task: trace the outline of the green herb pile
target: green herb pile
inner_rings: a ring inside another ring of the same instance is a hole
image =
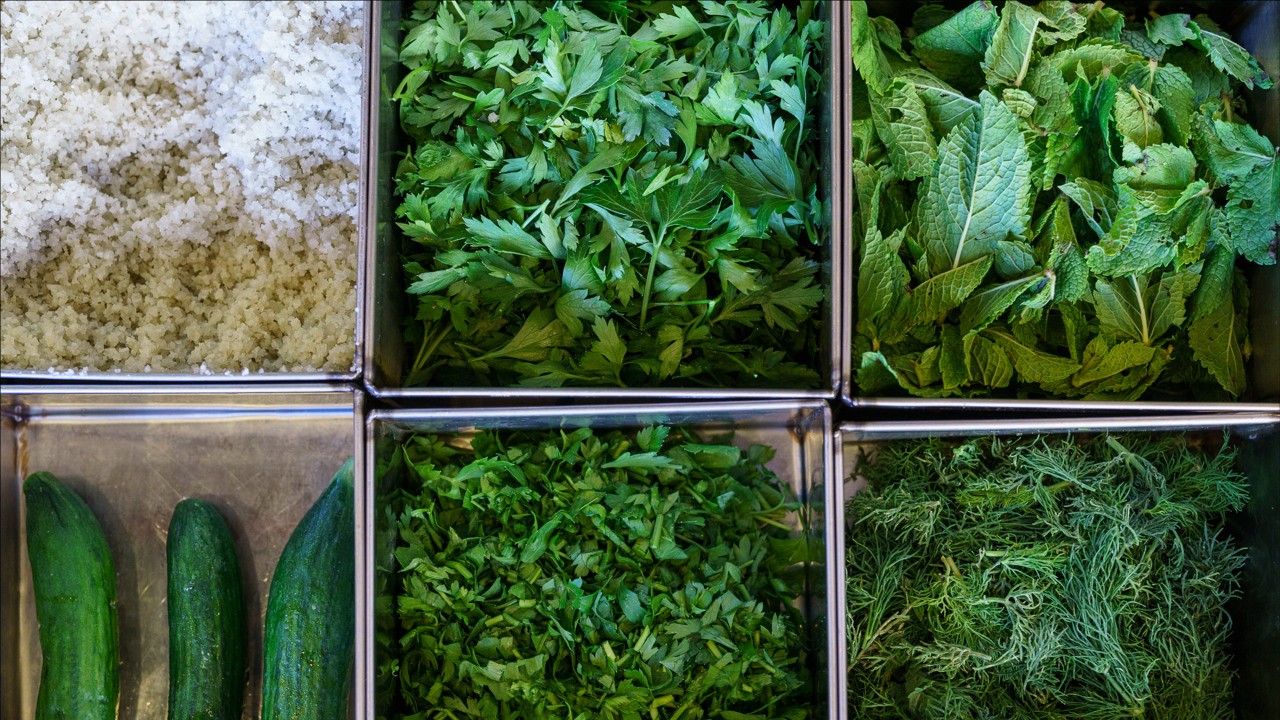
[[[854,347],[857,385],[862,394],[905,391],[918,396],[984,395],[1005,387],[1007,394],[1128,400],[1152,393],[1209,398],[1238,397],[1244,390],[1249,292],[1236,261],[1274,264],[1280,209],[1280,166],[1272,143],[1243,121],[1242,88],[1271,88],[1271,81],[1253,58],[1206,17],[1172,14],[1139,21],[1098,3],[1044,2],[1034,6],[977,2],[953,14],[935,5],[921,6],[906,34],[885,17],[868,18],[865,2],[853,3],[854,100],[852,146],[858,212],[854,227],[858,279]]]
[[[812,0],[797,2],[466,2],[415,2],[399,58],[410,70],[394,94],[411,147],[395,174],[411,313],[404,336],[415,355],[405,385],[468,386],[659,386],[815,387],[821,339],[819,257],[828,236],[828,202],[820,193],[819,98],[825,27]]]
[[[1244,478],[1235,471],[1233,450],[1207,451],[1178,436],[1100,436],[1085,440],[1065,437],[973,440],[961,443],[928,440],[887,444],[858,468],[870,486],[849,500],[847,542],[851,718],[977,719],[1156,718],[1163,720],[1212,720],[1232,718],[1232,677],[1226,645],[1231,623],[1223,605],[1238,593],[1238,575],[1246,555],[1222,532],[1223,512],[1242,509],[1248,495]]]
[[[704,444],[687,430],[651,426],[638,432],[548,431],[480,432],[465,446],[454,437],[417,435],[402,446],[409,475],[395,553],[403,586],[397,605],[401,637],[379,676],[396,681],[407,718],[451,718],[753,719],[806,717],[809,703],[803,618],[792,604],[801,594],[805,542],[783,521],[799,510],[794,496],[764,464],[773,456],[772,448]]]

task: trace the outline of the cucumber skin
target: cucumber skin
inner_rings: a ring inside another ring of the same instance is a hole
[[[353,461],[349,459],[334,477],[330,485],[295,528],[276,566],[270,587],[264,635],[263,698],[261,720],[338,720],[347,716],[354,643],[354,554]]]
[[[232,536],[223,518],[213,506],[201,500],[189,498],[177,503],[169,525],[167,543],[167,596],[169,631],[169,690],[168,719],[173,720],[239,720],[242,716],[246,676],[245,649],[246,612],[243,597],[241,574]]]
[[[85,502],[50,473],[38,472],[27,476],[23,488],[26,505],[26,537],[43,659],[35,720],[114,720],[117,716],[119,693],[119,645],[114,562],[100,524]]]

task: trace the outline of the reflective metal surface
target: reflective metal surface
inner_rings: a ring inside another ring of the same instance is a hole
[[[21,482],[30,471],[52,471],[87,502],[102,525],[116,565],[121,667],[120,718],[164,720],[168,696],[168,648],[165,541],[174,505],[184,497],[200,497],[215,505],[230,525],[242,571],[247,609],[249,677],[244,718],[257,718],[260,702],[262,624],[269,581],[279,554],[293,529],[345,460],[355,453],[357,417],[350,388],[338,386],[275,389],[261,386],[201,390],[150,386],[134,389],[82,387],[6,388],[0,395],[0,599],[4,610],[0,628],[0,718],[32,719],[42,659],[27,557]]]

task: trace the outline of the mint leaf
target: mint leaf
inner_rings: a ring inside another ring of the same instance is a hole
[[[1280,227],[1280,160],[1271,141],[1242,120],[1248,89],[1270,86],[1258,63],[1206,18],[1181,15],[1135,17],[1131,9],[1059,0],[917,7],[912,28],[895,28],[886,17],[869,18],[863,5],[854,8],[855,64],[860,72],[849,105],[858,293],[850,352],[860,359],[855,381],[862,393],[901,391],[922,397],[995,395],[1130,400],[1146,395],[1216,397],[1240,391],[1232,379],[1235,361],[1195,359],[1188,332],[1194,323],[1201,344],[1226,295],[1235,303],[1237,343],[1226,345],[1242,364],[1252,352],[1243,322],[1249,294],[1230,280],[1237,261],[1274,264]]]
[[[982,81],[981,63],[999,22],[998,14],[993,6],[986,2],[974,2],[942,22],[917,36],[913,42],[913,53],[920,61],[922,65],[943,80],[970,88],[976,88]]]
[[[939,147],[937,162],[931,175],[926,179],[916,218],[921,240],[928,252],[930,273],[936,275],[957,268],[980,257],[999,252],[1008,235],[1024,236],[1029,213],[1027,191],[1030,169],[1025,143],[1012,113],[990,93],[983,91],[980,96],[981,112],[969,117],[949,133]]]
[[[1242,358],[1240,329],[1244,324],[1238,316],[1234,299],[1229,295],[1215,304],[1214,308],[1192,321],[1188,329],[1188,341],[1194,357],[1231,396],[1239,396],[1244,392],[1246,383],[1245,372]]]
[[[1256,60],[1242,47],[1234,42],[1206,16],[1198,16],[1196,21],[1190,23],[1190,27],[1196,36],[1192,41],[1204,51],[1211,62],[1224,73],[1242,82],[1250,89],[1257,87],[1264,90],[1272,87],[1272,81]]]

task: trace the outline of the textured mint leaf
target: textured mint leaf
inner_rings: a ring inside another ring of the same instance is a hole
[[[982,335],[992,340],[1009,355],[1020,379],[1026,382],[1041,384],[1055,384],[1067,379],[1081,368],[1080,364],[1068,358],[1064,358],[1044,352],[1021,342],[1011,334],[997,329],[989,328],[982,332]]]
[[[1160,104],[1159,119],[1167,135],[1167,140],[1175,145],[1185,146],[1191,136],[1191,124],[1195,109],[1194,100],[1195,90],[1190,79],[1182,69],[1175,65],[1164,64],[1159,66],[1151,78],[1149,90]]]
[[[1252,174],[1258,166],[1274,164],[1276,158],[1276,149],[1269,140],[1247,124],[1212,119],[1206,112],[1195,116],[1195,129],[1196,147],[1219,183],[1233,183]]]
[[[889,153],[892,169],[900,178],[908,180],[924,176],[932,170],[937,154],[937,145],[924,103],[912,83],[900,79],[893,82],[886,97],[880,102],[872,104],[872,116],[876,129]]]
[[[1108,186],[1087,178],[1078,178],[1074,181],[1062,185],[1058,188],[1080,208],[1087,223],[1100,238],[1105,237],[1109,231],[1119,211],[1118,204],[1113,190]]]
[[[972,334],[965,337],[968,376],[986,387],[995,388],[1007,387],[1013,379],[1015,368],[1008,354],[999,345],[980,334]]]
[[[1051,269],[1053,273],[1053,301],[1077,302],[1088,292],[1088,270],[1076,236],[1067,199],[1059,196],[1040,217],[1037,233],[1036,255],[1040,265]]]
[[[1169,144],[1159,144],[1145,148],[1127,165],[1116,168],[1113,176],[1115,184],[1124,184],[1133,190],[1134,197],[1145,206],[1158,213],[1167,213],[1173,210],[1184,193],[1195,179],[1196,160],[1189,149]]]
[[[1192,42],[1201,48],[1216,67],[1228,75],[1242,82],[1250,89],[1257,87],[1264,90],[1272,87],[1271,79],[1249,52],[1233,41],[1219,28],[1205,16],[1199,16],[1189,25],[1196,35]]]
[[[1066,3],[1041,3],[1056,19],[1051,18],[1034,9],[1013,0],[1009,0],[1000,11],[1000,21],[985,52],[982,67],[989,85],[1020,87],[1033,60],[1043,47],[1058,41],[1069,40],[1085,30],[1085,21]]]
[[[1034,95],[1020,88],[1005,88],[1001,95],[1001,99],[1014,115],[1021,119],[1026,120],[1030,119],[1036,110],[1038,102]]]
[[[980,1],[972,3],[943,22],[917,35],[913,42],[913,53],[920,61],[923,66],[945,81],[975,90],[981,84],[982,76],[981,64],[999,21],[998,13],[992,3]]]
[[[907,68],[898,74],[897,79],[911,83],[924,106],[936,137],[943,137],[972,113],[978,112],[980,107],[979,102],[969,97],[927,71],[917,68]]]
[[[893,369],[888,360],[880,351],[862,353],[858,367],[855,372],[855,380],[862,394],[867,395],[883,392],[894,389],[910,389],[902,383],[897,372]]]
[[[1052,55],[1050,59],[1069,82],[1077,78],[1092,82],[1105,75],[1121,75],[1128,66],[1146,61],[1145,59],[1120,43],[1100,40],[1091,40],[1072,48],[1060,51]]]
[[[1171,47],[1178,46],[1195,37],[1195,33],[1191,26],[1191,17],[1186,14],[1169,14],[1145,20],[1145,24],[1148,37],[1154,42]]]
[[[969,117],[949,133],[940,145],[936,166],[924,183],[924,190],[915,210],[920,240],[928,252],[930,273],[936,275],[972,262],[976,258],[999,252],[1007,236],[1024,237],[1028,220],[1030,162],[1017,120],[1009,110],[988,91],[980,94],[981,112]]]
[[[1236,302],[1228,295],[1211,310],[1192,321],[1188,328],[1188,341],[1194,357],[1227,392],[1234,396],[1240,396],[1245,390],[1246,379],[1241,348],[1243,340],[1241,329],[1244,325],[1237,316]]]
[[[983,329],[995,321],[1026,292],[1035,288],[1046,280],[1045,273],[1037,273],[1031,276],[1015,279],[985,288],[970,295],[964,303],[959,320],[959,331],[964,334]]]
[[[1041,0],[1034,8],[1048,19],[1048,26],[1042,30],[1046,43],[1055,43],[1074,39],[1090,29],[1089,23],[1090,19],[1102,16],[1108,8],[1086,8],[1071,0]]]
[[[944,389],[950,390],[959,388],[969,380],[966,359],[966,351],[960,331],[953,325],[945,325],[941,333],[941,343],[938,347],[938,367]]]
[[[1142,148],[1161,143],[1163,139],[1163,131],[1157,116],[1161,108],[1158,100],[1146,91],[1131,85],[1117,94],[1115,109],[1116,130],[1121,136]]]
[[[1193,322],[1202,318],[1217,309],[1219,303],[1231,301],[1232,284],[1234,280],[1235,252],[1228,246],[1220,244],[1210,250],[1203,263],[1199,284],[1195,292],[1190,316]]]
[[[1119,89],[1119,81],[1116,75],[1104,73],[1102,79],[1092,83],[1081,78],[1072,84],[1072,100],[1076,114],[1076,119],[1081,129],[1074,139],[1074,146],[1080,166],[1086,169],[1082,174],[1096,178],[1108,178],[1117,164],[1112,136],[1112,129],[1115,98]]]
[[[911,294],[911,311],[909,325],[913,326],[940,320],[952,309],[960,306],[981,283],[992,266],[992,257],[983,256],[955,268],[934,276],[914,289]]]
[[[1167,47],[1151,40],[1145,32],[1134,27],[1130,27],[1122,30],[1116,40],[1133,51],[1149,59],[1162,60]]]
[[[879,95],[885,92],[892,81],[893,73],[890,63],[883,50],[874,25],[869,17],[866,0],[856,0],[850,5],[851,17],[851,41],[854,66],[873,93]]]
[[[1093,273],[1110,277],[1116,277],[1148,273],[1158,269],[1173,261],[1177,253],[1168,219],[1155,213],[1132,198],[1119,210],[1115,221],[1098,243],[1090,247],[1085,256],[1088,268]]]
[[[1095,283],[1094,303],[1102,330],[1118,337],[1131,339],[1146,345],[1156,345],[1169,330],[1182,324],[1186,315],[1186,299],[1190,296],[1199,280],[1198,271],[1167,272],[1153,285],[1146,276],[1135,275],[1111,281],[1099,278]]]
[[[1072,376],[1071,382],[1076,388],[1113,379],[1120,375],[1136,368],[1144,368],[1152,363],[1158,353],[1164,352],[1153,347],[1137,342],[1120,342],[1112,347],[1101,337],[1096,337],[1086,348],[1082,358],[1081,369]]]
[[[1231,79],[1221,70],[1214,65],[1204,52],[1189,45],[1172,49],[1166,55],[1165,64],[1179,68],[1189,77],[1193,90],[1193,107],[1198,107],[1211,100],[1219,100],[1224,93],[1229,93],[1231,88]]]
[[[1131,276],[1114,280],[1098,279],[1094,286],[1093,303],[1102,330],[1116,337],[1131,339],[1146,345],[1151,345],[1151,310],[1146,277]]]
[[[1232,185],[1227,193],[1227,204],[1224,210],[1233,248],[1251,262],[1264,265],[1274,264],[1276,259],[1278,231],[1280,227],[1280,162],[1273,159],[1269,165],[1261,166],[1248,176]]]
[[[868,229],[861,247],[861,259],[858,272],[857,298],[858,306],[857,331],[878,343],[881,338],[891,340],[905,330],[906,320],[903,312],[904,292],[909,282],[909,274],[898,253],[901,241],[901,229],[886,239],[874,225]]]
[[[1069,96],[1070,90],[1061,73],[1051,62],[1040,61],[1033,64],[1022,87],[1036,98],[1037,104],[1031,118],[1032,122],[1036,127],[1054,132],[1075,134],[1076,126],[1073,111]]]

